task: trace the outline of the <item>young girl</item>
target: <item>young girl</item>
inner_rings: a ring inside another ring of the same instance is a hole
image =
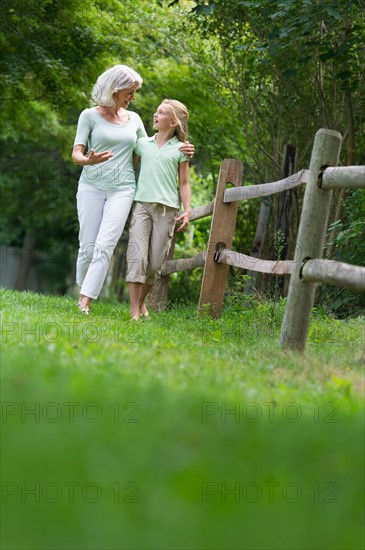
[[[127,253],[127,275],[126,280],[129,284],[131,320],[138,320],[142,317],[149,317],[144,301],[157,278],[161,267],[169,250],[176,222],[182,222],[177,231],[183,231],[190,221],[190,190],[188,174],[188,159],[180,150],[182,143],[186,140],[188,131],[188,111],[183,104],[175,100],[165,99],[157,109],[154,115],[154,127],[158,132],[153,137],[139,139],[134,150],[137,161],[141,158],[141,166],[129,232],[129,241]],[[179,208],[179,199],[176,182],[178,176],[180,194],[185,211],[176,218]]]

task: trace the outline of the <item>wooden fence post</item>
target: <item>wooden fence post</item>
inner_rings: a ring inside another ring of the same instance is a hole
[[[328,166],[336,166],[339,160],[342,138],[339,132],[327,129],[320,129],[316,134],[313,147],[309,171],[309,180],[306,187],[294,257],[295,265],[290,280],[287,302],[281,330],[280,345],[284,347],[304,351],[309,327],[311,312],[313,307],[317,283],[304,283],[300,278],[300,271],[305,259],[318,259],[322,258],[324,240],[327,227],[332,191],[320,189],[317,183],[321,170]]]
[[[224,204],[223,199],[227,183],[230,183],[237,187],[242,185],[242,177],[243,167],[241,161],[230,159],[224,159],[221,166],[217,188],[208,246],[204,269],[202,284],[199,303],[199,312],[207,311],[214,318],[219,318],[221,314],[229,266],[215,261],[215,253],[221,248],[231,248],[236,221],[238,206],[238,201]]]

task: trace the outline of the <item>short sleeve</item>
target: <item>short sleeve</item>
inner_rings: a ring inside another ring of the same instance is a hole
[[[180,141],[177,142],[178,154],[178,162],[179,164],[183,162],[189,161],[189,159],[181,150],[181,148],[184,144],[184,142]]]
[[[180,151],[180,154],[179,163],[185,162],[190,160],[189,159],[185,154]]]
[[[137,130],[137,138],[139,139],[145,137],[147,137],[147,134],[143,123],[139,115],[137,115],[138,119]]]
[[[74,141],[74,145],[82,145],[86,146],[92,129],[90,117],[88,108],[81,112],[78,122],[76,136]]]
[[[143,155],[142,154],[142,146],[143,138],[139,138],[141,139],[138,139],[134,147],[134,152],[139,156]]]

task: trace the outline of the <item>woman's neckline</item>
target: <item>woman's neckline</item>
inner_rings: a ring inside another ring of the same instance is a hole
[[[95,109],[95,110],[99,116],[103,119],[104,122],[113,126],[119,127],[126,126],[130,121],[130,115],[126,110],[127,121],[123,123],[115,123],[108,120],[101,114],[97,108],[96,106]]]

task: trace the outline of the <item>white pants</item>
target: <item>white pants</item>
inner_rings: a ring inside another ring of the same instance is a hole
[[[76,197],[80,229],[79,234],[79,249],[76,267],[76,282],[81,288],[80,293],[93,299],[98,297],[106,277],[113,252],[122,233],[132,205],[135,192],[134,188],[128,187],[115,191],[104,191],[87,184],[80,183]]]

